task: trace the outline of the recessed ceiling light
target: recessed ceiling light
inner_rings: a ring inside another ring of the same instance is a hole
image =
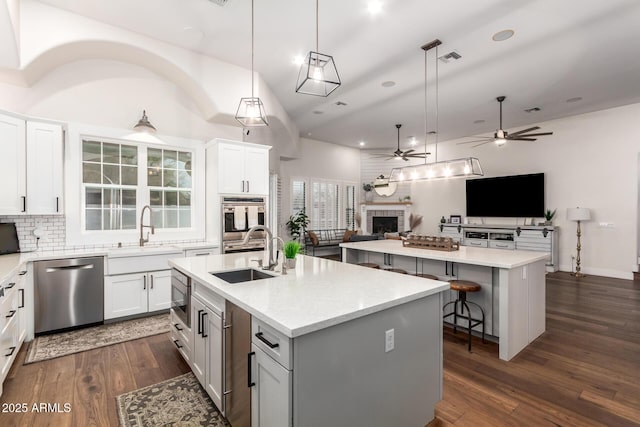
[[[300,55],[296,55],[292,60],[292,63],[297,66],[301,66],[305,61],[305,57]]]
[[[360,141],[359,144],[361,147],[364,146],[365,146],[365,142],[364,141]]]
[[[396,82],[394,81],[385,81],[381,83],[381,86],[386,87],[392,87],[396,85]]]
[[[477,120],[476,120],[472,123],[477,124],[485,123],[485,120],[481,119]]]
[[[382,10],[382,2],[378,1],[370,1],[367,6],[368,11],[371,15],[375,15],[381,12]]]
[[[495,41],[504,41],[510,38],[514,35],[514,31],[510,29],[506,29],[508,30],[503,30],[496,33],[491,38]]]
[[[319,110],[314,110],[313,113],[319,115],[324,113],[323,111]]]
[[[584,98],[580,97],[573,97],[575,98],[570,98],[566,100],[567,103],[571,103],[580,101]]]

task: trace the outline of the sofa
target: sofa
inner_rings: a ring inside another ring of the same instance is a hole
[[[305,231],[305,247],[306,253],[315,256],[316,249],[339,248],[339,243],[348,242],[374,240],[381,238],[381,236],[373,235],[358,235],[356,230],[336,229],[327,229],[325,230],[309,230]]]

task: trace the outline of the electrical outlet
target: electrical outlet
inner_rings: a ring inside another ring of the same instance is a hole
[[[393,350],[395,345],[394,342],[394,329],[390,329],[390,330],[385,331],[385,352],[389,352]]]

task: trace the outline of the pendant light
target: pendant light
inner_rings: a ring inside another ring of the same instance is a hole
[[[425,91],[424,95],[425,107],[425,153],[427,150],[428,129],[427,124],[427,73],[428,57],[427,52],[435,47],[435,70],[436,74],[435,93],[436,109],[434,162],[428,163],[426,157],[423,164],[392,169],[389,180],[391,182],[397,182],[417,180],[430,180],[463,177],[484,176],[479,160],[474,157],[463,158],[443,161],[438,161],[439,117],[438,65],[438,46],[442,44],[441,40],[437,39],[420,47],[424,51],[425,59]]]
[[[139,132],[154,133],[156,132],[156,128],[150,123],[146,114],[146,110],[143,110],[143,114],[139,121],[138,122],[134,127],[133,129]]]
[[[308,53],[299,71],[296,87],[296,92],[311,95],[326,97],[341,85],[340,79],[332,56],[319,53],[319,26],[318,22],[319,10],[319,0],[316,0],[316,50]]]
[[[267,118],[263,103],[258,97],[254,97],[254,0],[252,0],[251,3],[251,98],[241,98],[235,117],[236,120],[246,127],[263,126],[267,126],[268,124]]]

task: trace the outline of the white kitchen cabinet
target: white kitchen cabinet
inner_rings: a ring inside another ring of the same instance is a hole
[[[63,212],[63,139],[62,126],[55,124],[28,121],[26,125],[27,157],[26,155],[27,164],[26,168],[27,174],[26,210],[27,214],[57,214]]]
[[[269,189],[269,151],[270,147],[230,141],[218,141],[217,146],[218,192],[222,194],[268,195]]]
[[[170,321],[171,325],[170,329],[171,333],[171,339],[187,363],[191,366],[193,365],[193,333],[191,328],[187,327],[183,321],[176,315],[173,308],[170,311]]]
[[[218,409],[224,416],[223,397],[223,364],[224,360],[223,343],[223,312],[213,307],[213,305],[202,301],[196,297],[192,297],[191,303],[192,311],[192,327],[195,331],[193,345],[192,370]]]
[[[171,270],[162,270],[150,272],[105,276],[104,290],[105,296],[104,319],[110,319],[143,313],[156,311],[170,308],[171,294],[171,287],[170,282]]]
[[[3,180],[0,190],[0,214],[4,215],[17,214],[24,212],[24,207],[26,195],[26,148],[25,121],[14,117],[0,114],[0,170],[2,170]]]
[[[21,118],[0,114],[0,167],[3,172],[3,184],[0,190],[0,214],[18,215],[23,214],[51,214],[62,213],[63,207],[63,134],[61,125],[26,120]]]
[[[252,343],[252,356],[254,360],[250,362],[251,374],[250,380],[254,383],[251,389],[251,421],[253,427],[279,427],[292,426],[292,371],[285,368],[273,359],[254,343]]]

